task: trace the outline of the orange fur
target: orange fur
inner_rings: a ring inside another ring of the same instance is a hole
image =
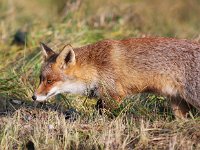
[[[199,109],[200,109],[200,44],[192,41],[169,38],[133,38],[119,41],[115,40],[105,40],[78,48],[73,48],[69,46],[64,48],[64,50],[59,55],[47,48],[46,56],[48,57],[43,67],[42,72],[44,74],[49,71],[51,77],[53,73],[60,82],[69,82],[73,90],[65,84],[65,87],[72,91],[77,87],[77,91],[81,91],[87,86],[96,87],[100,97],[104,99],[105,95],[108,94],[119,102],[126,96],[144,92],[152,92],[162,94],[171,98],[173,108],[177,108],[175,112],[178,117],[186,116],[186,108],[178,104],[183,100]],[[45,89],[41,87],[36,92],[37,94],[48,89],[55,85],[54,84],[46,85]],[[62,69],[58,69],[63,62],[67,68]],[[47,53],[51,53],[49,57]],[[54,66],[49,68],[49,66]]]

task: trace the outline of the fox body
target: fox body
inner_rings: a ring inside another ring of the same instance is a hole
[[[107,95],[119,102],[127,96],[143,92],[152,92],[161,94],[168,97],[171,103],[172,108],[177,117],[185,117],[188,111],[187,104],[190,104],[200,110],[200,43],[187,40],[168,38],[130,38],[132,39],[120,40],[105,40],[78,48],[73,48],[69,45],[66,45],[60,53],[56,53],[50,48],[44,44],[41,44],[45,60],[41,69],[40,84],[34,94],[33,99],[39,101],[43,101],[50,97],[63,92],[83,94],[87,94],[89,90],[94,90],[100,98],[104,100]]]

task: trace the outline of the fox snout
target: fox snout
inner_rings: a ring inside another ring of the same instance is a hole
[[[47,96],[39,96],[35,94],[32,96],[32,99],[35,101],[40,101],[41,102],[46,100],[47,98]]]
[[[49,97],[46,95],[47,96],[43,95],[37,95],[35,92],[32,97],[32,100],[36,101],[40,101],[40,102],[44,101]]]

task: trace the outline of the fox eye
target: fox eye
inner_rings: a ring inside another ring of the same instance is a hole
[[[52,83],[52,80],[47,80],[47,83],[50,84]]]

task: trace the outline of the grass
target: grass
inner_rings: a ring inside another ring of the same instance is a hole
[[[1,149],[21,149],[26,145],[28,141],[32,141],[36,149],[133,149],[131,148],[140,149],[199,149],[199,120],[176,121],[176,120],[170,122],[161,119],[152,122],[144,118],[133,118],[122,115],[114,119],[110,119],[105,116],[99,116],[99,115],[83,117],[78,117],[76,121],[73,122],[65,120],[64,116],[56,111],[45,111],[41,109],[37,110],[20,108],[11,116],[1,117],[1,125],[3,129],[1,133]]]
[[[0,58],[1,62],[0,69],[0,149],[22,149],[29,147],[33,144],[36,149],[142,149],[200,149],[200,127],[199,114],[196,112],[191,113],[191,119],[185,120],[174,120],[171,110],[165,98],[149,94],[140,94],[126,100],[112,113],[108,112],[101,116],[95,109],[96,100],[77,95],[59,95],[44,104],[34,103],[31,100],[32,93],[38,84],[40,68],[42,59],[39,44],[41,41],[47,43],[57,51],[65,44],[70,42],[73,47],[79,46],[98,41],[102,39],[120,39],[129,37],[158,36],[185,38],[199,41],[199,37],[200,29],[198,25],[200,21],[200,8],[198,0],[190,0],[164,1],[152,0],[151,2],[134,0],[127,0],[123,1],[117,0],[104,0],[100,1],[94,0],[92,4],[90,0],[80,1],[78,0],[66,2],[62,0],[55,2],[51,0],[37,0],[32,2],[24,0],[17,1],[13,0],[8,1],[2,0],[0,4]],[[16,41],[16,36],[17,30],[26,34],[25,43],[20,43]],[[68,109],[75,113],[75,116],[68,120],[66,118],[69,113]]]

